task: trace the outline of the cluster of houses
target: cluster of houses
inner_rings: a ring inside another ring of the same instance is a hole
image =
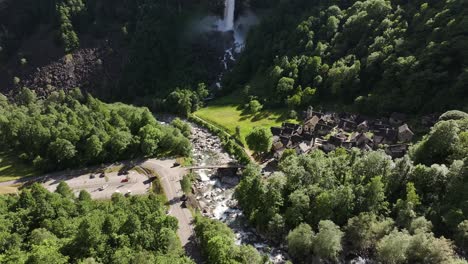
[[[316,149],[320,149],[327,153],[338,148],[346,148],[344,149],[358,148],[364,150],[369,150],[384,149],[387,154],[394,158],[398,158],[404,156],[412,139],[414,134],[405,122],[407,117],[404,114],[394,113],[387,119],[372,119],[357,115],[342,113],[344,114],[314,112],[310,107],[304,114],[304,120],[303,125],[288,123],[283,123],[281,127],[271,127],[271,131],[273,135],[273,150],[275,158],[280,158],[286,149],[295,149],[298,154],[305,154]]]

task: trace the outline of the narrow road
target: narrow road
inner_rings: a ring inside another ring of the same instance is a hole
[[[197,263],[201,263],[201,258],[200,251],[195,241],[195,237],[193,227],[193,217],[191,211],[187,208],[183,208],[181,199],[183,192],[181,188],[180,181],[187,171],[187,169],[182,167],[173,167],[175,160],[173,159],[162,160],[150,159],[143,162],[140,166],[152,170],[158,174],[166,196],[170,204],[169,214],[177,218],[179,223],[178,235],[182,245],[188,255]]]
[[[170,204],[170,209],[169,214],[175,217],[179,220],[179,227],[178,234],[183,247],[189,242],[189,238],[192,236],[193,230],[191,223],[193,219],[192,215],[189,209],[183,208],[181,199],[183,192],[181,188],[180,181],[186,172],[185,168],[177,167],[173,167],[175,160],[167,159],[169,160],[163,160],[149,159],[141,164],[141,166],[152,170],[158,174],[166,196]]]

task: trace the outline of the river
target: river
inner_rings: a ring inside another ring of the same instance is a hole
[[[236,238],[236,244],[248,244],[254,246],[260,253],[268,255],[270,259],[273,263],[285,263],[287,254],[284,250],[274,246],[267,240],[258,235],[255,229],[248,224],[241,209],[237,206],[237,202],[233,197],[234,190],[239,181],[239,175],[234,171],[224,171],[220,176],[220,172],[215,170],[200,170],[198,173],[198,180],[194,185],[196,192],[195,196],[197,201],[204,216],[221,221],[229,226],[235,234]],[[224,164],[236,161],[222,149],[220,139],[212,134],[208,131],[192,123],[192,132],[191,141],[193,145],[193,153],[195,165],[215,165]]]

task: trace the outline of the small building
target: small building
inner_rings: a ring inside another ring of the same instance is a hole
[[[328,142],[336,147],[341,147],[343,143],[345,140],[346,139],[336,136],[331,136],[328,141]]]
[[[373,136],[374,143],[378,145],[381,144],[393,144],[397,142],[398,138],[398,133],[395,129],[391,128],[383,128],[374,132],[374,138]]]
[[[288,128],[286,127],[282,129],[282,131],[281,136],[285,136],[290,137],[294,132],[295,131],[291,128]]]
[[[303,142],[299,144],[296,148],[296,150],[297,154],[301,155],[302,154],[306,154],[310,152],[312,148],[310,145]]]
[[[311,145],[315,144],[314,143],[314,137],[312,133],[305,133],[301,136],[303,137],[303,141],[308,144]]]
[[[288,129],[292,129],[293,133],[302,134],[302,126],[298,125],[300,124],[287,123],[283,123],[282,126],[283,126],[283,130]]]
[[[332,131],[333,127],[323,123],[319,122],[316,126],[315,130],[314,131],[317,136],[324,136],[328,134]]]
[[[346,131],[354,131],[356,128],[356,123],[353,121],[346,119],[341,119],[339,122],[339,123],[338,127]]]
[[[276,141],[278,142],[273,143],[272,148],[274,152],[276,152],[284,148],[283,143],[280,141]]]
[[[402,124],[398,129],[398,140],[402,142],[410,142],[412,139],[414,135],[414,134],[409,128],[407,124]]]
[[[370,138],[364,133],[357,133],[351,137],[350,142],[354,142],[357,147],[361,148],[367,145],[372,144],[373,144],[373,140]]]
[[[284,148],[290,148],[292,145],[291,138],[286,136],[281,136],[280,138],[280,142],[281,142]]]
[[[386,148],[385,150],[386,154],[392,157],[393,158],[400,158],[404,156],[408,149],[408,145],[404,144],[394,144],[396,145],[391,145]]]
[[[285,150],[285,148],[281,148],[283,149],[280,149],[274,153],[273,157],[275,158],[273,159],[280,160]]]
[[[278,136],[282,134],[282,128],[280,127],[271,127],[270,129],[272,134],[275,136]]]
[[[320,118],[319,117],[314,115],[310,119],[306,120],[303,126],[303,131],[311,133],[310,132],[314,131],[316,126],[320,120]]]
[[[401,113],[397,113],[396,112],[392,113],[389,119],[390,124],[395,125],[399,125],[406,121],[406,115]]]
[[[280,141],[280,136],[278,136],[274,135],[272,138],[272,142],[275,143],[279,141]]]
[[[363,133],[364,133],[369,131],[369,125],[367,120],[364,120],[364,121],[358,124],[357,127],[357,131]]]
[[[295,134],[291,137],[291,144],[292,146],[296,146],[300,144],[303,140],[303,137],[299,135]]]

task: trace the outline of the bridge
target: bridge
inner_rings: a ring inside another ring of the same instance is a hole
[[[187,170],[195,170],[212,169],[218,169],[237,168],[245,168],[245,166],[244,165],[234,164],[223,164],[219,165],[199,165],[186,167]]]

